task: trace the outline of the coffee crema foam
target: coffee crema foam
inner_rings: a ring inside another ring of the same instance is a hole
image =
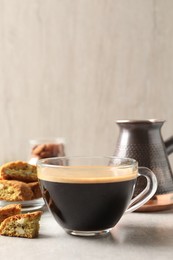
[[[119,182],[132,180],[137,178],[138,172],[138,171],[132,167],[128,166],[94,166],[69,166],[43,167],[38,166],[38,178],[41,180],[53,182],[64,183],[79,183],[83,184],[88,183],[102,183]]]

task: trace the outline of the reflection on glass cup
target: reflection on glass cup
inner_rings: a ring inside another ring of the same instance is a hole
[[[58,223],[63,227],[66,232],[73,235],[86,236],[93,236],[107,234],[118,222],[125,212],[132,212],[148,201],[155,193],[157,188],[157,180],[153,172],[147,168],[143,167],[138,167],[138,163],[134,159],[110,157],[62,157],[58,158],[51,158],[39,160],[37,164],[38,168],[38,176],[44,200]],[[136,181],[139,176],[144,176],[147,181],[147,186],[138,196],[132,199]]]
[[[63,138],[49,138],[45,139],[34,139],[29,141],[30,146],[29,163],[35,165],[39,159],[41,159],[53,157],[65,156],[65,139]]]

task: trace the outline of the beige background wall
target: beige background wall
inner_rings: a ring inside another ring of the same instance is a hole
[[[173,0],[167,0],[17,0],[0,0],[0,123],[1,127],[0,134],[0,162],[27,158],[28,140],[35,137],[62,136],[66,137],[68,154],[112,154],[118,133],[118,128],[113,121],[117,119],[136,119],[155,118],[167,120],[162,132],[165,138],[173,134]]]

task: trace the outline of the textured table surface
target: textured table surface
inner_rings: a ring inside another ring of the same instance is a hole
[[[74,260],[83,259],[122,259],[120,260],[127,259],[153,259],[173,259],[173,210],[156,213],[132,213],[124,215],[120,221],[112,231],[110,235],[100,238],[84,238],[74,237],[65,233],[63,229],[57,224],[49,212],[45,210],[40,222],[40,233],[39,237],[35,239],[13,238],[1,236],[0,239],[0,259],[26,259],[24,260],[33,259],[76,259]]]

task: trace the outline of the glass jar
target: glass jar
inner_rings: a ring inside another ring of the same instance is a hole
[[[65,139],[61,137],[62,138],[51,138],[35,139],[29,140],[29,143],[30,149],[28,162],[33,165],[36,165],[37,161],[40,159],[48,158],[65,156]]]

